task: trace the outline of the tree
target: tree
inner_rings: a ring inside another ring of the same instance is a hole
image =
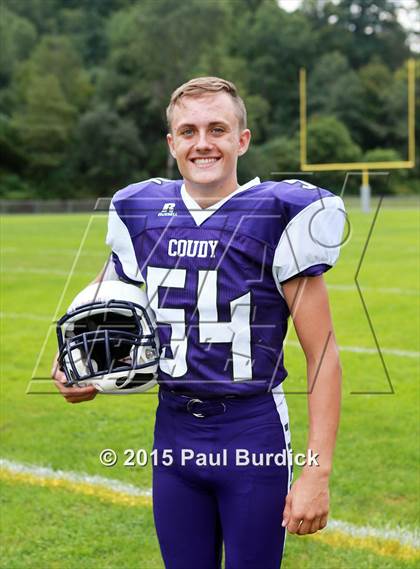
[[[56,76],[49,74],[33,76],[25,96],[24,106],[12,115],[12,122],[22,143],[25,154],[30,162],[32,174],[38,177],[44,176],[50,169],[55,168],[63,162],[68,144],[70,141],[72,129],[77,116],[77,109],[68,103]]]
[[[0,168],[17,172],[21,172],[27,161],[25,156],[22,151],[21,146],[16,128],[14,128],[12,122],[9,117],[3,114],[0,114]]]
[[[26,174],[46,190],[54,177],[54,192],[64,191],[70,184],[71,174],[68,170],[68,165],[71,161],[69,154],[79,113],[86,107],[92,91],[92,87],[78,55],[67,38],[45,36],[28,59],[17,66],[9,90],[13,94],[12,125],[20,141],[21,149],[26,158],[27,163]]]
[[[42,34],[47,33],[57,33],[56,17],[60,4],[60,0],[32,0],[29,2],[13,0],[3,0],[3,4],[11,11],[18,15],[27,19],[34,25],[38,33]]]
[[[288,13],[281,9],[274,0],[265,0],[254,13],[244,13],[232,33],[232,41],[236,46],[231,48],[248,63],[247,76],[248,93],[257,94],[269,104],[268,126],[263,134],[265,139],[288,133],[292,135],[298,124],[299,109],[298,88],[298,71],[301,66],[309,67],[312,63],[318,38],[305,15],[298,13]]]
[[[299,148],[298,137],[289,138],[285,137],[277,137],[263,144],[257,145],[251,145],[247,153],[239,161],[239,176],[242,181],[246,181],[258,175],[263,179],[282,179],[294,177],[287,173],[300,171]]]
[[[152,162],[159,165],[160,170],[164,169],[167,158],[167,151],[161,142],[166,131],[164,109],[171,93],[178,85],[192,77],[204,53],[222,45],[228,32],[227,21],[230,11],[229,4],[192,0],[187,4],[163,0],[157,2],[148,2],[134,5],[113,15],[110,20],[108,30],[108,39],[110,47],[110,56],[99,84],[99,96],[110,106],[116,109],[121,116],[130,118],[135,122],[143,142],[153,155]]]
[[[118,188],[134,180],[150,177],[144,166],[146,159],[146,150],[140,142],[135,124],[129,119],[123,119],[107,107],[102,105],[93,110],[89,111],[82,116],[78,126],[74,151],[81,184],[90,192],[99,195],[109,195]]]
[[[360,161],[362,154],[361,149],[352,139],[348,130],[345,125],[333,116],[318,116],[311,119],[308,125],[308,163],[315,163],[352,162]]]
[[[166,0],[135,2],[131,0],[2,0],[0,27],[2,46],[0,53],[0,131],[1,169],[8,177],[8,195],[15,195],[21,185],[24,195],[31,195],[25,180],[47,196],[79,190],[99,194],[139,177],[161,175],[167,166],[167,176],[176,175],[166,147],[165,106],[174,87],[197,75],[220,75],[235,82],[248,107],[248,122],[253,134],[253,146],[239,164],[240,179],[281,170],[298,170],[299,94],[298,86],[299,66],[308,69],[309,160],[317,161],[352,161],[361,157],[362,149],[394,150],[403,157],[407,156],[406,81],[407,32],[397,23],[397,0],[304,0],[302,8],[290,14],[280,8],[277,0],[191,0],[185,3]],[[420,167],[407,173],[407,184],[416,181]],[[416,120],[416,134],[420,139],[420,112]],[[417,65],[417,93],[420,93],[419,73]]]
[[[86,107],[93,92],[93,87],[81,59],[68,38],[59,36],[44,36],[30,57],[16,69],[12,87],[14,89],[15,99],[17,106],[22,103],[31,87],[32,82],[47,73],[55,77],[66,100],[69,104],[74,105],[77,109],[82,110]]]
[[[386,112],[392,121],[390,127],[389,135],[387,139],[387,146],[398,151],[401,156],[405,159],[408,155],[407,141],[408,137],[407,102],[407,65],[404,65],[394,73],[393,81],[389,86],[386,95]],[[415,121],[415,137],[417,144],[420,139],[420,59],[415,62],[415,106],[416,110]],[[404,184],[406,187],[410,186],[413,191],[420,193],[420,161],[417,159],[415,168],[406,171],[407,183],[404,178]],[[396,177],[395,176],[391,177],[391,185]]]
[[[0,35],[1,39],[0,60],[0,88],[6,86],[9,82],[16,64],[23,60],[28,56],[36,41],[36,30],[30,21],[15,14],[4,6],[0,8]]]
[[[59,0],[60,8],[57,12],[57,27],[61,35],[66,35],[70,36],[86,64],[90,66],[98,66],[103,62],[108,54],[108,45],[106,33],[107,21],[112,13],[121,9],[128,7],[132,4],[132,0],[88,0]]]
[[[380,54],[384,61],[393,69],[401,65],[410,53],[407,43],[407,33],[398,21],[397,14],[397,3],[393,0],[342,0],[338,2],[331,0],[304,0],[302,9],[319,31],[324,53],[331,50],[341,50],[349,59],[353,67],[358,67],[365,64],[376,54]]]
[[[321,57],[309,74],[307,91],[308,99],[308,116],[314,114],[333,115],[345,124],[352,134],[353,139],[358,143],[362,143],[362,136],[360,132],[360,126],[365,119],[366,114],[364,104],[362,83],[357,73],[351,69],[345,56],[339,52],[332,52]]]
[[[226,29],[226,15],[230,9],[224,4],[204,2],[193,0],[187,4],[175,3],[170,0],[162,0],[158,2],[149,2],[134,5],[113,15],[109,24],[109,39],[111,50],[108,70],[122,77],[115,91],[108,81],[104,81],[104,90],[117,104],[120,111],[127,112],[135,100],[148,101],[148,111],[157,110],[160,114],[173,89],[188,79],[204,50],[223,41],[223,36]],[[123,92],[118,89],[121,85],[125,86]],[[213,22],[210,27],[207,22]]]
[[[383,175],[375,175],[375,171],[371,171],[371,180],[370,184],[375,194],[392,194],[396,187],[397,187],[400,193],[404,193],[408,176],[407,170],[400,169],[402,170],[390,170]],[[370,162],[382,161],[387,162],[398,161],[402,160],[401,155],[396,151],[392,149],[382,148],[375,148],[366,152],[363,157],[363,161]]]
[[[364,105],[365,117],[358,128],[361,135],[362,144],[365,149],[369,149],[382,146],[385,147],[389,145],[389,136],[394,121],[400,117],[390,116],[387,109],[388,94],[393,83],[393,77],[391,72],[387,66],[376,56],[371,62],[364,66],[359,71],[359,75],[363,91],[362,99]]]

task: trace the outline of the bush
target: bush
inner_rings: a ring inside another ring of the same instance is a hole
[[[26,181],[16,174],[3,171],[0,174],[0,199],[32,199],[36,197],[36,189],[30,186]]]

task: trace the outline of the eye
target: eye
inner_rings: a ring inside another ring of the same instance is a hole
[[[186,128],[182,130],[180,134],[183,136],[187,137],[192,136],[193,132],[193,129],[189,128]]]
[[[212,128],[212,132],[217,135],[223,134],[225,131],[225,129],[224,128],[219,126],[220,127],[214,127]]]

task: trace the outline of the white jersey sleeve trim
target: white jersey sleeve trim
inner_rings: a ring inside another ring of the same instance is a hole
[[[112,250],[117,256],[122,266],[124,273],[129,279],[140,283],[145,281],[139,269],[131,237],[128,230],[115,209],[113,202],[111,202],[108,223],[108,231],[106,239],[106,243],[112,248]]]
[[[334,266],[338,259],[346,217],[343,201],[339,196],[331,196],[315,201],[302,210],[289,222],[280,239],[275,251],[273,263],[273,276],[281,293],[281,283],[313,265],[324,264]]]

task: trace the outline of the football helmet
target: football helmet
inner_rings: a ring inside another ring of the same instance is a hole
[[[79,293],[73,301],[65,315],[57,322],[57,333],[59,348],[58,364],[67,377],[67,386],[77,385],[81,387],[92,385],[101,392],[111,394],[123,394],[143,392],[153,387],[156,383],[159,355],[159,344],[154,316],[150,308],[146,293],[136,286],[119,281],[104,281],[89,286]]]

